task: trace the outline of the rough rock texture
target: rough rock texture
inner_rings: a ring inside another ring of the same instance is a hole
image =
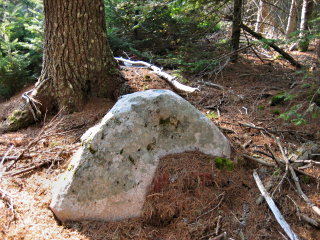
[[[61,221],[72,220],[96,220],[111,221],[140,216],[147,190],[152,181],[160,157],[170,154],[197,150],[215,156],[230,156],[229,142],[212,122],[188,102],[173,92],[166,90],[149,90],[123,96],[108,113],[99,124],[88,130],[82,137],[82,146],[74,156],[67,171],[56,184],[53,194],[53,198],[50,208]]]

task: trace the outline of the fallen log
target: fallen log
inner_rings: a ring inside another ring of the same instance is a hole
[[[123,57],[115,57],[116,60],[125,63],[133,65],[143,66],[147,68],[152,70],[154,73],[163,78],[171,84],[175,89],[190,93],[192,93],[199,90],[198,88],[194,88],[189,86],[187,86],[181,83],[176,80],[176,77],[172,76],[169,74],[163,71],[158,67],[149,63],[142,61],[134,61],[122,58]]]
[[[257,39],[264,42],[265,43],[279,53],[294,66],[297,68],[301,68],[303,66],[295,60],[287,53],[272,42],[264,41],[262,41],[267,39],[262,36],[262,35],[256,32],[244,24],[242,23],[241,22],[240,26],[243,30],[247,32]]]

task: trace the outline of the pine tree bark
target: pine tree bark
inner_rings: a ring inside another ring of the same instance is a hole
[[[297,24],[297,0],[291,0],[291,5],[289,15],[288,21],[286,29],[286,34],[287,38],[296,30]]]
[[[29,100],[37,100],[30,104],[25,104],[11,114],[1,129],[15,130],[21,127],[25,127],[31,123],[45,111],[53,109],[61,110],[62,109],[67,112],[79,111],[89,97],[100,97],[113,98],[117,89],[124,81],[116,63],[107,41],[104,5],[104,0],[44,0],[44,11],[45,19],[44,24],[45,32],[43,66],[42,71],[35,88],[31,95]]]
[[[231,57],[231,61],[234,62],[236,62],[238,58],[238,54],[237,50],[239,49],[240,41],[241,30],[242,14],[242,6],[243,0],[234,0],[233,19],[232,29],[231,44],[232,49],[234,52],[234,53]]]

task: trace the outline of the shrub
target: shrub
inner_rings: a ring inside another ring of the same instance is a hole
[[[0,21],[0,97],[7,98],[12,95],[26,84],[34,81],[40,72],[41,67],[42,53],[42,6],[40,0],[28,0],[16,5],[15,1],[11,2],[7,1],[3,2],[4,7],[0,13],[3,17]]]

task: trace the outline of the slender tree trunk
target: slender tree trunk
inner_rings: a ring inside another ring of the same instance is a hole
[[[288,21],[286,29],[286,36],[288,37],[296,30],[297,24],[297,0],[292,0],[290,9]]]
[[[44,0],[45,28],[44,53],[43,60],[43,68],[35,88],[30,97],[30,100],[34,99],[37,101],[22,106],[8,117],[4,129],[13,130],[29,125],[47,109],[53,108],[69,112],[80,111],[85,101],[90,97],[102,97],[113,98],[116,90],[124,81],[112,54],[107,41],[104,5],[104,0]]]
[[[267,14],[265,0],[260,0],[259,3],[257,17],[255,28],[255,32],[259,32],[262,33],[264,31],[265,27],[265,26],[264,22]]]
[[[301,16],[300,31],[300,33],[299,38],[300,36],[299,45],[299,50],[302,51],[307,51],[309,46],[309,39],[307,38],[308,24],[310,20],[313,8],[313,0],[303,0]]]
[[[320,39],[317,39],[316,42],[316,49],[317,63],[318,67],[320,67]]]
[[[232,30],[231,43],[232,49],[233,51],[237,51],[239,48],[241,31],[241,27],[240,27],[242,20],[242,5],[243,1],[241,0],[234,0],[233,19]],[[238,57],[238,53],[237,52],[233,52],[235,53],[231,56],[231,60],[234,62],[237,61]]]

